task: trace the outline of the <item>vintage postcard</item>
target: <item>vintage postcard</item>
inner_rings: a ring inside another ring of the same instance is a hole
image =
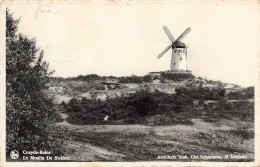
[[[0,118],[1,126],[1,157],[0,166],[6,167],[13,166],[149,166],[237,166],[260,167],[259,156],[259,101],[260,5],[259,1],[202,1],[163,1],[129,1],[116,0],[100,1],[88,0],[76,1],[7,0],[1,2],[0,58],[1,96],[0,100],[1,112]]]

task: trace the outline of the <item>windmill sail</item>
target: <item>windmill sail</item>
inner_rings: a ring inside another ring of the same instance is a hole
[[[164,50],[163,51],[159,56],[158,54],[157,58],[160,59],[172,46],[173,45],[170,45]]]
[[[174,39],[174,38],[171,33],[167,27],[168,26],[164,26],[163,28],[168,37],[171,41],[172,42],[176,41]]]
[[[189,27],[174,41],[174,43],[181,40],[183,38],[191,31],[191,28]]]

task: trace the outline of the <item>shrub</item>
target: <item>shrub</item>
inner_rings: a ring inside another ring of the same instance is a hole
[[[88,75],[84,75],[86,76],[80,75],[75,78],[76,79],[86,81],[90,81],[103,79],[101,78],[103,77],[96,75],[98,74],[90,74]]]
[[[147,75],[143,77],[143,81],[146,82],[152,82],[152,77],[148,75]]]
[[[108,76],[104,78],[111,79],[117,79],[117,77],[113,76]]]
[[[175,90],[177,95],[183,95],[188,96],[195,100],[221,100],[225,98],[225,89],[221,88],[216,88],[212,89],[205,87],[206,88],[199,87],[201,88],[193,88],[189,89],[187,88],[181,87],[176,89]]]
[[[155,101],[154,97],[148,92],[146,91],[141,91],[136,93],[128,99],[128,105],[133,106],[136,113],[137,113],[141,116],[144,116],[149,114],[150,113],[157,107]]]
[[[249,98],[254,98],[254,87],[252,86],[245,89],[245,96]]]
[[[64,102],[66,101],[62,101],[61,106],[64,110],[67,110],[68,107],[66,103]]]
[[[72,111],[73,112],[79,112],[83,109],[82,108],[79,104],[78,106],[78,100],[74,98],[72,98],[69,102],[67,106],[68,110]]]
[[[96,84],[95,87],[96,90],[105,90],[105,85],[101,84]]]
[[[125,96],[109,99],[105,102],[94,100],[90,100],[83,98],[81,100],[71,99],[68,104],[67,111],[69,115],[68,121],[73,123],[80,124],[99,124],[108,123],[103,121],[103,118],[108,114],[110,123],[114,121],[122,119],[126,120],[130,120],[135,119],[137,124],[141,117],[145,117],[150,115],[165,114],[170,114],[176,112],[182,112],[184,108],[186,108],[193,105],[192,99],[188,96],[182,95],[171,95],[157,91],[152,93],[147,91],[142,90],[131,95],[127,97],[123,97]]]
[[[162,77],[163,79],[167,79],[175,81],[181,81],[193,78],[195,77],[191,74],[187,73],[162,73]]]
[[[118,80],[119,83],[142,83],[143,82],[142,77],[134,76],[130,76],[132,77],[119,77]]]
[[[229,94],[228,95],[229,99],[238,100],[247,100],[249,98],[254,98],[254,87],[247,87],[249,88],[245,88],[245,89],[240,91],[232,92]]]
[[[222,102],[217,105],[216,106],[215,108],[211,108],[207,109],[208,119],[217,120],[225,118],[226,119],[240,119],[244,121],[251,122],[255,121],[254,120],[254,103],[246,102],[247,101],[244,101],[240,102],[232,102],[234,103],[228,102]]]

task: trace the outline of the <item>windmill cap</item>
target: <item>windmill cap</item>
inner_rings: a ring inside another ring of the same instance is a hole
[[[174,44],[176,48],[185,48],[187,46],[185,44],[179,41],[176,41]]]

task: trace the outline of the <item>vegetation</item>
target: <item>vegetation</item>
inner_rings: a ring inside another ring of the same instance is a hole
[[[195,77],[191,74],[183,73],[162,73],[162,77],[163,79],[167,79],[175,81],[180,81],[194,78]]]
[[[186,106],[193,104],[189,97],[185,96],[168,95],[168,94],[157,91],[153,93],[146,91],[140,91],[127,97],[120,97],[109,99],[105,102],[94,100],[89,100],[83,97],[82,100],[71,99],[65,108],[70,115],[68,121],[73,123],[80,124],[100,124],[105,123],[103,118],[108,115],[111,123],[115,122],[114,121],[128,118],[134,123],[141,117],[150,116],[148,115],[164,114],[172,112],[180,112]]]
[[[246,144],[254,139],[254,135],[253,131],[241,130],[224,130],[202,131],[195,131],[196,127],[192,127],[188,130],[178,129],[170,129],[165,126],[158,128],[155,125],[144,130],[135,126],[125,130],[120,130],[119,128],[113,131],[109,128],[103,127],[105,131],[92,129],[91,133],[81,133],[83,131],[71,132],[71,136],[73,136],[73,141],[84,143],[90,143],[101,148],[115,152],[123,153],[125,156],[123,161],[200,161],[218,161],[222,162],[229,161],[233,162],[236,161],[254,161],[253,148]],[[218,155],[223,156],[229,154],[238,153],[238,155],[246,155],[249,157],[245,159],[232,159],[210,160],[197,159],[199,160],[191,159],[181,159],[173,160],[175,159],[157,160],[158,152],[163,155],[189,155],[213,155]],[[101,159],[106,156],[98,157],[98,161],[112,161],[112,156],[108,159]],[[82,149],[82,147],[74,149]],[[119,161],[117,158],[115,161]]]
[[[46,85],[52,72],[48,72],[48,66],[47,62],[43,61],[44,51],[38,48],[37,48],[35,39],[31,39],[21,34],[17,34],[19,20],[13,18],[8,9],[6,12],[6,85],[6,135],[7,153],[11,150],[31,150],[35,149],[40,150],[49,150],[55,153],[59,152],[59,147],[61,143],[60,136],[51,124],[55,114],[53,111],[53,105],[52,101],[44,91],[47,87]]]
[[[152,77],[148,75],[147,75],[143,77],[143,81],[145,82],[149,82],[147,83],[152,82]]]
[[[84,98],[80,100],[72,99],[67,103],[62,103],[69,115],[68,121],[77,124],[127,124],[138,123],[145,124],[149,123],[149,120],[160,119],[155,121],[158,124],[176,123],[187,124],[191,123],[190,118],[198,118],[202,116],[200,109],[196,109],[197,106],[192,103],[196,100],[200,101],[198,105],[207,113],[205,120],[210,121],[218,120],[221,118],[230,118],[235,117],[244,120],[246,119],[253,120],[253,104],[248,102],[239,102],[233,103],[225,102],[229,99],[224,89],[220,88],[215,88],[211,89],[202,87],[189,89],[183,87],[176,89],[176,94],[167,94],[159,91],[151,92],[142,90],[128,96],[125,96],[109,99],[105,101],[91,100]],[[203,102],[212,100],[217,102],[212,107],[211,104],[206,104]],[[104,117],[109,116],[109,121],[104,121]],[[243,111],[247,108],[247,112]],[[240,96],[244,96],[242,93]]]
[[[126,77],[119,77],[118,80],[119,83],[142,83],[143,81],[142,77],[140,77],[133,75],[134,76]]]
[[[229,99],[238,100],[244,100],[252,98],[254,98],[254,87],[249,87],[247,88],[246,88],[241,91],[231,92],[228,96]]]
[[[235,103],[223,102],[218,104],[214,107],[206,107],[205,110],[206,108],[207,117],[204,117],[204,120],[212,122],[214,122],[218,121],[222,119],[238,119],[243,121],[252,122],[254,121],[254,103],[250,103],[246,101],[244,102],[233,102]]]
[[[98,80],[102,79],[102,77],[101,77],[96,74],[92,74],[88,75],[85,76],[81,75],[80,75],[76,77],[76,79],[85,81]]]
[[[87,82],[98,80],[113,79],[117,79],[117,77],[113,76],[100,76],[96,74],[90,74],[86,75],[79,75],[76,77],[70,77],[66,78],[58,77],[51,77],[49,78],[53,81],[89,81]]]
[[[175,90],[178,96],[179,95],[183,95],[191,97],[192,99],[203,100],[224,100],[226,98],[225,95],[225,89],[221,88],[216,88],[210,89],[206,87],[206,88],[199,87],[201,88],[193,89],[195,88],[190,89],[186,88],[180,88]]]
[[[118,80],[119,83],[135,83],[152,82],[152,77],[148,75],[144,76],[139,76],[141,77],[133,75],[129,77],[119,77]]]

